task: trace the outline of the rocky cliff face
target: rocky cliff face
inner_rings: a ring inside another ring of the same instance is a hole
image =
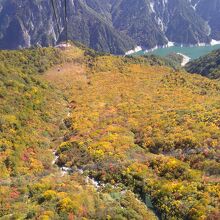
[[[24,0],[9,0],[2,3],[2,9],[0,13],[0,49],[15,49],[21,47],[27,47],[38,44],[44,46],[53,45],[65,39],[65,31],[63,5],[63,1],[57,1],[57,12],[61,31],[61,35],[59,35],[51,6],[50,1]],[[130,38],[112,27],[108,22],[106,18],[98,13],[98,10],[102,10],[99,4],[93,9],[86,4],[87,1],[75,0],[73,1],[68,1],[68,39],[79,41],[97,50],[119,54],[135,46],[135,42]]]
[[[51,10],[47,10],[51,7],[47,1],[43,1],[39,4],[35,1],[10,0],[4,2],[0,15],[0,31],[1,35],[0,40],[0,47],[4,49],[6,48],[11,49],[22,47],[28,47],[32,45],[39,44],[43,46],[56,43],[58,37],[56,32],[52,14]]]
[[[207,0],[201,0],[197,2],[196,9],[197,13],[205,20],[206,20],[210,27],[210,35],[213,39],[220,40],[220,1],[218,0],[211,0],[213,1]]]
[[[139,44],[148,48],[151,48],[157,45],[163,45],[170,41],[182,44],[195,44],[201,42],[209,42],[208,31],[209,29],[206,23],[201,17],[197,15],[196,11],[192,8],[190,3],[186,0],[171,0],[167,1],[163,0],[121,0],[118,4],[114,6],[113,15],[113,23],[116,28],[126,33],[134,39]]]
[[[67,0],[68,6],[68,39],[79,41],[97,50],[118,54],[122,54],[126,51],[138,45],[146,49],[164,45],[171,41],[182,44],[195,44],[201,42],[209,43],[211,38],[220,39],[220,28],[216,18],[219,19],[220,13],[218,13],[220,6],[220,2],[217,0],[210,1],[204,0],[125,0]],[[14,49],[38,44],[43,46],[54,45],[65,39],[64,10],[63,0],[55,0],[61,34],[58,33],[50,1],[34,0],[4,0],[0,2],[0,49]]]

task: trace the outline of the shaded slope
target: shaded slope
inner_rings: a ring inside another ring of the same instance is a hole
[[[220,50],[217,50],[212,52],[207,55],[193,61],[189,62],[186,66],[186,70],[191,73],[196,73],[209,78],[214,79],[219,79],[220,77]]]

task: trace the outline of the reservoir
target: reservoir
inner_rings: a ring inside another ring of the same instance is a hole
[[[152,51],[146,52],[142,50],[134,54],[137,55],[152,54],[160,56],[165,56],[172,53],[178,53],[183,54],[188,57],[192,59],[195,59],[207,54],[212,51],[218,49],[220,49],[220,44],[215,45],[199,46],[174,46],[163,48],[159,48]]]

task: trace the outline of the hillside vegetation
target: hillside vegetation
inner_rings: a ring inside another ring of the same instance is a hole
[[[220,134],[219,130],[220,112],[220,84],[207,79],[182,72],[176,72],[170,68],[162,66],[151,66],[146,62],[128,58],[121,58],[110,56],[98,56],[92,62],[87,72],[87,80],[73,82],[72,113],[68,119],[69,133],[65,142],[60,145],[57,152],[59,156],[58,164],[72,167],[77,166],[89,172],[89,174],[101,182],[115,184],[123,184],[141,196],[145,199],[145,195],[150,198],[157,212],[161,214],[163,219],[206,219],[217,213],[219,202],[219,155]]]
[[[81,66],[85,59],[83,50],[74,47],[69,51],[62,52],[56,49],[51,48],[15,51],[0,51],[0,100],[1,104],[0,111],[0,219],[113,219],[156,219],[155,215],[145,206],[143,202],[139,201],[133,192],[128,190],[122,192],[120,189],[109,186],[102,190],[98,191],[95,188],[83,175],[77,172],[71,175],[65,175],[65,172],[58,169],[54,162],[54,156],[53,152],[62,141],[66,134],[65,118],[68,112],[68,99],[71,98],[72,83],[76,78],[77,74],[81,74]],[[64,74],[59,70],[65,70]]]
[[[73,47],[63,52],[52,49],[43,49],[14,52],[2,52],[1,64],[3,69],[0,73],[4,83],[0,89],[8,89],[0,99],[5,103],[1,108],[1,133],[1,155],[0,216],[27,219],[158,219],[218,219],[220,215],[219,211],[220,175],[219,155],[220,137],[220,85],[218,81],[213,81],[198,75],[192,75],[164,65],[163,61],[154,57],[118,57],[100,54],[90,50]],[[56,147],[57,166],[69,168],[69,175],[64,175],[52,162],[53,158],[52,151]],[[99,187],[94,187],[87,178],[93,178],[99,183]],[[5,88],[11,78],[14,84]],[[58,65],[43,73],[48,68],[58,63]],[[34,58],[29,60],[30,53]]]
[[[209,78],[214,79],[219,79],[220,77],[220,50],[215,50],[207,55],[193,61],[189,62],[186,66],[186,70],[191,73],[196,73]]]
[[[0,51],[0,99],[1,103],[0,114],[0,162],[0,178],[7,178],[11,176],[20,176],[33,173],[41,172],[45,167],[49,166],[47,159],[39,155],[49,150],[49,142],[51,137],[54,136],[55,127],[57,123],[55,119],[60,115],[57,111],[52,109],[52,106],[59,101],[59,96],[55,99],[54,89],[49,86],[39,79],[37,73],[42,73],[43,72],[53,65],[58,63],[61,59],[60,54],[55,49],[38,49],[34,50],[14,51],[9,52],[5,51]]]

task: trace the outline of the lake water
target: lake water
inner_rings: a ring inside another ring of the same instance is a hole
[[[193,47],[186,46],[180,47],[182,46],[173,46],[165,48],[159,48],[151,52],[144,53],[144,51],[140,51],[135,54],[135,55],[152,54],[158,55],[161,56],[165,56],[171,53],[180,53],[185,55],[191,58],[191,59],[195,59],[200,57],[201,56],[205,55],[214,50],[219,49],[220,49],[220,44],[216,45],[210,46],[212,45],[204,46],[191,46]]]

